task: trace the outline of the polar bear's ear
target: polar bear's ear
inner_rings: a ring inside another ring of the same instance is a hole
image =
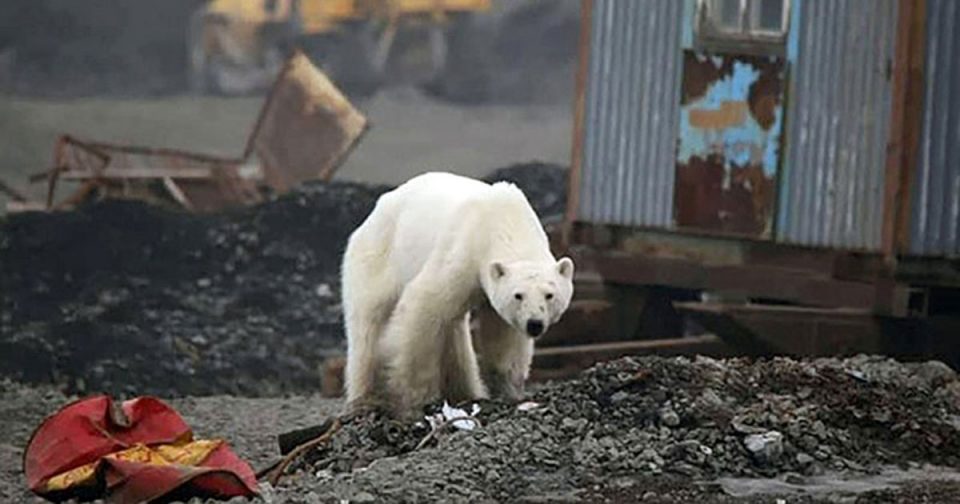
[[[507,272],[506,266],[500,262],[493,262],[490,266],[490,273],[493,280],[498,280],[505,276]]]
[[[557,263],[557,270],[562,277],[568,278],[572,278],[574,271],[574,264],[572,260],[568,257],[562,257]]]

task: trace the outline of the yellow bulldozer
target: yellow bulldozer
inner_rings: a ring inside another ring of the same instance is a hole
[[[463,25],[475,13],[489,9],[491,0],[209,0],[192,15],[188,32],[189,74],[192,89],[201,93],[240,94],[261,90],[268,85],[292,48],[300,48],[316,62],[333,81],[350,94],[360,95],[372,93],[388,78],[424,83],[429,81],[445,68],[448,56],[448,39],[452,31]]]

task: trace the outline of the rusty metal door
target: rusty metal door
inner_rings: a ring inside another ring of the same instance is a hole
[[[759,237],[769,237],[772,230],[784,108],[785,59],[779,55],[706,54],[686,48],[683,55],[682,87],[674,205],[676,227]]]

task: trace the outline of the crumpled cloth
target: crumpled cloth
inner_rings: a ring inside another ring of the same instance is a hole
[[[178,413],[165,403],[153,397],[140,397],[119,403],[102,394],[70,403],[46,419],[32,435],[24,455],[23,466],[30,490],[50,500],[106,498],[110,502],[121,504],[155,501],[172,497],[185,500],[193,496],[223,498],[258,495],[256,477],[251,467],[237,456],[223,440],[194,440],[192,431]]]

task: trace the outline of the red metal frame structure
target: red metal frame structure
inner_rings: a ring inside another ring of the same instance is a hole
[[[214,210],[233,205],[254,203],[261,200],[256,185],[259,176],[245,177],[240,173],[244,160],[204,155],[185,151],[85,141],[65,135],[59,138],[54,149],[54,168],[46,174],[48,188],[46,206],[51,209],[63,209],[79,203],[97,190],[114,196],[150,199],[149,190],[143,184],[148,181],[159,181],[158,190],[153,196],[158,202],[165,197],[190,210]],[[54,201],[57,185],[61,179],[77,181],[81,186],[59,203]]]
[[[329,180],[368,128],[368,122],[305,56],[298,52],[290,58],[272,85],[248,138],[242,156],[238,158],[215,156],[181,150],[81,140],[68,135],[61,136],[54,145],[53,169],[31,177],[32,182],[47,181],[46,209],[63,209],[77,204],[96,193],[117,197],[131,197],[154,202],[170,202],[193,211],[213,211],[232,206],[256,203],[262,200],[261,190],[267,188],[279,193],[285,192],[297,183],[310,179]],[[64,179],[80,182],[79,188],[61,201],[54,202],[59,181]]]

